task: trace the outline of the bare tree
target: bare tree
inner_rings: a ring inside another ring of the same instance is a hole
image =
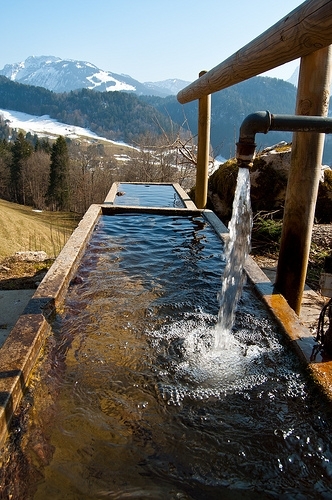
[[[191,189],[195,184],[196,178],[197,156],[197,148],[196,141],[197,137],[192,135],[185,116],[182,126],[175,129],[170,127],[171,132],[167,131],[159,124],[162,134],[158,136],[150,134],[146,134],[140,137],[136,144],[137,149],[130,160],[122,169],[121,179],[128,182],[177,182],[186,190]],[[214,163],[213,154],[211,154],[211,170]]]
[[[86,148],[76,144],[70,146],[70,156],[71,160],[70,165],[71,209],[82,214],[88,209],[91,204],[103,202],[111,186],[115,179],[114,173],[116,169],[114,162],[107,156],[102,145],[91,145]]]
[[[26,203],[38,209],[46,209],[46,195],[48,188],[50,169],[50,155],[42,151],[37,151],[28,158],[22,167],[22,176],[24,180]]]
[[[136,144],[136,149],[131,156],[131,159],[121,168],[121,180],[128,182],[179,182],[181,185],[186,184],[190,187],[192,186],[192,174],[195,170],[195,160],[194,156],[190,156],[192,149],[179,136],[171,137],[165,133],[161,136],[157,136],[150,134],[146,134],[140,137]],[[187,151],[187,157],[183,156]]]

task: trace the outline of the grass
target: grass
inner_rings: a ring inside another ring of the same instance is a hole
[[[252,249],[251,254],[254,258],[258,259],[261,265],[264,259],[278,261],[280,243],[282,228],[282,221],[278,219],[273,219],[274,213],[270,213],[258,212],[254,218],[252,237]],[[321,226],[323,227],[330,228],[320,236],[320,225],[315,225],[313,229],[313,234],[311,244],[307,271],[306,282],[313,290],[320,291],[320,278],[323,271],[325,258],[331,255],[332,228],[329,224]]]
[[[254,217],[253,221],[252,240],[252,253],[260,255],[275,254],[278,250],[281,236],[282,226],[282,220],[273,220],[273,213],[258,212]]]
[[[73,231],[80,219],[72,213],[50,212],[46,211],[40,212],[35,212],[32,208],[0,200],[0,260],[10,256],[19,251],[45,251],[50,258],[55,258],[59,253]]]

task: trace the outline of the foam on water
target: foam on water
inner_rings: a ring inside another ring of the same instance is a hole
[[[159,389],[163,398],[172,403],[179,403],[186,395],[195,398],[220,397],[221,394],[237,391],[242,391],[253,385],[264,383],[268,374],[263,370],[253,372],[252,367],[260,364],[258,360],[262,357],[262,353],[257,345],[246,347],[237,340],[232,332],[237,304],[241,295],[245,279],[244,266],[250,250],[250,246],[252,223],[252,215],[250,199],[250,178],[248,169],[239,169],[237,184],[234,198],[232,218],[229,225],[229,238],[226,243],[224,254],[225,266],[222,278],[222,285],[218,297],[220,307],[216,324],[203,314],[192,319],[186,318],[183,322],[172,324],[169,331],[162,330],[161,335],[164,344],[165,339],[169,339],[169,354],[173,351],[173,360],[169,365],[169,369],[172,374],[173,380],[172,384],[159,384]],[[177,358],[178,362],[173,361]]]
[[[281,345],[270,330],[269,324],[252,316],[237,327],[236,337],[232,332],[223,332],[222,336],[223,342],[218,349],[214,349],[215,325],[215,317],[198,312],[194,314],[185,314],[182,320],[162,326],[159,330],[151,331],[149,337],[152,346],[158,354],[159,367],[157,389],[162,399],[169,404],[180,405],[186,397],[192,400],[198,400],[215,398],[219,399],[234,393],[243,394],[265,383],[269,380],[288,377],[294,390],[299,394],[302,390],[301,386],[295,380],[291,371],[278,362],[281,356],[286,356]],[[251,324],[249,331],[244,324],[249,320]],[[255,332],[253,339],[252,328]]]

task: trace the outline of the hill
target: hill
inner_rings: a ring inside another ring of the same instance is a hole
[[[241,123],[246,116],[256,111],[267,110],[275,114],[294,114],[297,89],[293,84],[280,79],[265,77],[255,77],[223,90],[212,95],[211,114],[211,142],[214,154],[229,158],[235,156],[235,149]],[[188,126],[193,135],[197,135],[198,111],[198,106],[196,101],[181,106],[177,101],[175,96],[169,96],[163,99],[151,96],[140,96],[141,100],[153,106],[159,111],[170,117],[174,122]],[[293,134],[284,132],[270,132],[266,134],[256,134],[257,149],[261,150],[282,141],[291,142]],[[332,135],[326,135],[323,163],[332,165]]]
[[[57,94],[44,88],[16,83],[3,76],[0,76],[0,108],[10,110],[22,112],[37,116],[47,115],[63,123],[89,129],[99,135],[111,140],[131,143],[142,134],[151,133],[155,135],[161,135],[162,129],[169,130],[171,126],[170,120],[148,103],[141,101],[137,96],[122,92],[96,92],[92,90],[86,89]]]
[[[215,153],[226,158],[234,156],[235,152],[235,144],[238,138],[238,134],[242,121],[247,115],[256,111],[267,109],[273,113],[280,113],[290,114],[294,113],[296,97],[296,88],[291,84],[280,79],[265,77],[255,77],[234,86],[212,94],[211,115],[211,142]],[[141,96],[140,100],[150,104],[162,113],[166,114],[175,122],[179,124],[187,124],[193,134],[197,134],[198,110],[197,102],[192,102],[181,106],[177,101],[175,96],[169,96],[163,99],[150,96]],[[266,135],[260,133],[257,137],[258,147],[263,148],[284,140],[288,142],[291,140],[291,134],[272,132]]]
[[[98,92],[86,89],[57,94],[44,88],[16,83],[0,75],[0,109],[13,110],[39,116],[47,115],[66,124],[88,128],[98,135],[114,141],[122,141],[132,145],[142,135],[149,134],[160,136],[164,132],[168,133],[175,132],[182,127],[189,129],[194,137],[197,133],[198,114],[196,101],[181,106],[174,95],[163,98],[156,96],[138,96],[122,92]],[[241,123],[248,114],[261,110],[268,110],[276,114],[294,114],[297,88],[290,83],[280,79],[265,77],[255,77],[212,95],[211,140],[214,156],[233,157]],[[257,134],[256,141],[259,150],[282,141],[290,142],[292,137],[291,133],[281,132],[270,132],[266,134]],[[332,165],[332,136],[326,136],[326,140],[323,163]]]
[[[40,138],[53,139],[57,139],[60,135],[77,144],[81,143],[90,144],[102,144],[105,149],[115,155],[119,156],[131,152],[134,148],[122,142],[118,142],[105,139],[105,137],[99,136],[92,132],[88,129],[66,124],[50,118],[48,115],[38,116],[32,115],[18,111],[6,110],[0,108],[0,139],[8,138],[13,130],[23,130],[28,136],[36,135]]]
[[[35,211],[30,207],[20,205],[8,202],[0,199],[0,209],[1,213],[0,226],[0,259],[10,256],[19,251],[45,251],[50,258],[56,257],[64,245],[79,221],[75,215],[71,213],[51,212],[43,212]]]

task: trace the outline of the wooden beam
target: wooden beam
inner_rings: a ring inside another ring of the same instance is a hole
[[[332,0],[307,0],[302,4],[262,34],[221,63],[178,93],[178,101],[183,104],[200,98],[205,95],[216,92],[293,60],[307,55],[314,51],[332,44]],[[241,29],[245,29],[244,25]]]

